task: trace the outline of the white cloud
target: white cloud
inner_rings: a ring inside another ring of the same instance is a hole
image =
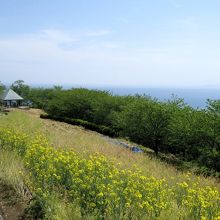
[[[67,42],[74,42],[79,40],[79,39],[73,36],[71,36],[71,35],[59,30],[50,29],[46,29],[41,31],[42,33],[42,37],[48,40],[51,40],[57,42],[62,42],[60,43]]]
[[[0,81],[13,81],[17,79],[23,79],[28,82],[51,83],[57,82],[61,84],[64,83],[93,84],[136,85],[179,85],[210,84],[219,80],[220,81],[219,49],[210,53],[210,47],[197,47],[197,45],[182,45],[182,44],[164,47],[146,46],[139,48],[132,48],[128,43],[123,45],[111,41],[103,40],[90,41],[87,37],[76,38],[74,35],[59,31],[44,30],[36,34],[11,38],[0,38]],[[66,43],[72,43],[76,45],[69,50],[63,49],[59,44]]]

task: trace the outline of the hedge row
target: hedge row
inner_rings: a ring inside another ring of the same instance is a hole
[[[41,113],[40,118],[45,119],[50,119],[58,121],[67,123],[73,125],[82,126],[87,129],[94,131],[95,131],[104,135],[106,135],[110,137],[117,137],[118,135],[118,133],[114,130],[108,127],[102,125],[98,125],[90,122],[79,119],[74,119],[66,117],[59,117],[46,114],[42,114]]]

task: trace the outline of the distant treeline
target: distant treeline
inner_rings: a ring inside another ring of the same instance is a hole
[[[96,125],[106,129],[112,134],[118,135],[122,137],[126,137],[135,142],[144,146],[149,147],[154,150],[157,155],[160,152],[173,154],[185,161],[188,161],[196,164],[209,173],[216,174],[220,172],[220,101],[216,100],[207,100],[207,110],[194,109],[184,103],[183,99],[175,98],[165,103],[144,95],[128,96],[116,96],[107,91],[102,91],[83,89],[76,89],[64,90],[60,87],[56,86],[50,89],[42,88],[30,88],[22,83],[13,89],[32,103],[33,106],[44,110],[50,115],[59,119],[67,119],[81,120],[90,123],[89,126]]]

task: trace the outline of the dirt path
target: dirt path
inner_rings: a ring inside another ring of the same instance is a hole
[[[6,185],[0,180],[0,220],[16,220],[23,219],[22,216],[24,212],[25,206],[25,205],[13,189],[13,188]]]

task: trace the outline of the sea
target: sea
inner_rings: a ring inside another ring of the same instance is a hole
[[[220,88],[195,88],[197,89],[191,88],[148,88],[128,87],[88,87],[90,88],[110,91],[112,94],[117,95],[137,95],[135,94],[142,95],[146,95],[159,100],[160,101],[166,101],[172,99],[172,97],[180,98],[184,99],[184,102],[190,106],[194,108],[204,109],[207,108],[207,101],[208,99],[215,100],[220,100]]]

